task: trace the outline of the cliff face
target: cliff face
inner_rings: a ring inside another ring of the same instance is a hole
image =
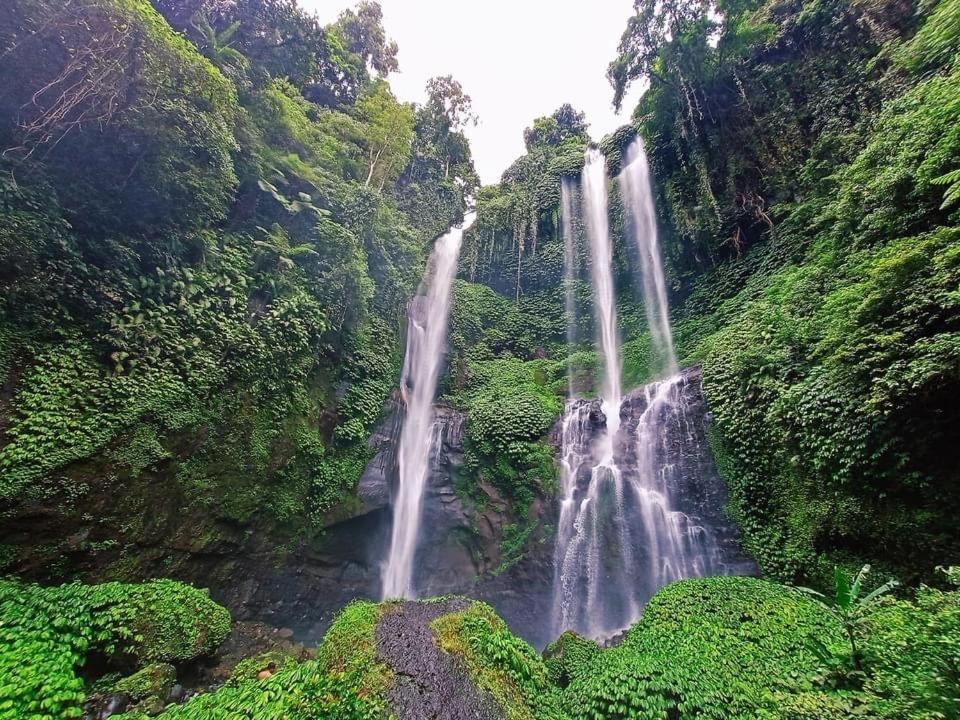
[[[664,431],[659,438],[659,462],[662,479],[675,511],[689,518],[692,523],[709,533],[713,566],[708,574],[751,575],[757,572],[756,564],[745,554],[740,545],[740,534],[736,526],[725,513],[728,491],[719,475],[707,435],[712,418],[702,390],[700,367],[692,367],[681,371],[677,385],[676,407],[661,427]],[[617,447],[617,459],[630,481],[637,481],[637,471],[642,462],[638,455],[642,450],[636,440],[641,420],[650,403],[646,386],[634,390],[625,397],[621,409],[621,425],[620,442]]]
[[[257,619],[293,628],[306,639],[318,638],[339,609],[355,598],[379,598],[381,565],[389,547],[391,487],[396,478],[393,451],[400,423],[395,410],[369,441],[375,453],[360,479],[355,500],[330,517],[321,534],[300,537],[286,528],[253,519],[249,524],[214,523],[203,509],[183,512],[190,503],[171,495],[161,467],[132,480],[119,500],[92,467],[71,468],[76,478],[87,478],[92,489],[81,501],[76,531],[55,550],[71,559],[79,573],[91,580],[111,577],[122,564],[122,549],[91,551],[106,524],[118,528],[126,521],[137,561],[124,569],[132,577],[171,576],[211,588],[212,595],[241,619]],[[559,505],[553,497],[537,497],[528,514],[534,528],[517,561],[506,564],[500,548],[505,526],[515,520],[509,502],[491,486],[481,486],[482,503],[458,491],[466,416],[448,405],[436,405],[435,414],[442,427],[423,504],[424,516],[414,579],[422,596],[464,593],[491,603],[516,633],[542,648],[555,634],[550,616],[554,577],[554,538]],[[755,568],[739,549],[737,531],[724,514],[725,490],[717,474],[705,435],[709,416],[699,383],[699,369],[685,371],[679,387],[685,411],[665,427],[662,462],[673,469],[666,476],[676,508],[712,536],[717,574],[751,574]],[[648,404],[646,388],[639,388],[624,398],[616,458],[629,482],[637,482],[637,426]],[[36,504],[32,512],[7,525],[4,537],[39,548],[53,542],[63,518],[51,508]],[[583,442],[590,444],[604,427],[605,419],[597,406]],[[25,575],[51,580],[56,569],[37,563],[23,569]],[[643,543],[639,545],[638,563],[645,566]],[[560,433],[550,435],[559,455]]]

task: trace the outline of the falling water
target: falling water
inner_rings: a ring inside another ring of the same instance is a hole
[[[669,322],[665,280],[659,254],[649,175],[641,143],[632,144],[619,182],[640,256],[645,305],[651,334],[669,377],[622,397],[611,245],[607,215],[607,176],[603,155],[589,150],[582,177],[583,214],[591,256],[591,271],[599,344],[604,372],[599,401],[569,398],[561,426],[561,497],[554,560],[553,632],[572,629],[595,638],[612,637],[637,619],[646,601],[662,586],[678,578],[723,573],[729,567],[713,535],[694,516],[678,510],[678,495],[687,499],[705,484],[703,458],[705,453],[703,413],[689,413],[690,396],[699,397],[685,373],[678,373]],[[571,247],[577,209],[571,187],[563,186],[562,207],[565,245]],[[574,254],[569,249],[565,256],[569,264]]]
[[[474,216],[470,213],[461,226],[453,228],[436,241],[430,260],[428,270],[420,291],[410,304],[405,355],[401,381],[401,392],[405,402],[406,410],[397,453],[398,485],[393,504],[393,522],[389,554],[382,576],[382,596],[387,597],[416,597],[412,581],[413,564],[420,527],[423,493],[429,474],[432,447],[437,441],[439,431],[434,422],[433,403],[445,347],[452,284],[456,273],[457,261],[464,230],[472,223]]]
[[[561,180],[561,223],[564,242],[564,265],[565,311],[567,323],[567,339],[568,353],[573,353],[577,340],[576,299],[575,295],[576,267],[575,229],[574,224],[576,197],[572,179],[564,176]],[[568,364],[568,393],[571,397],[574,391],[572,369]]]
[[[655,351],[661,360],[665,374],[675,374],[678,368],[673,343],[665,279],[658,242],[655,211],[649,168],[642,140],[638,135],[631,143],[624,156],[623,168],[619,176],[620,191],[628,217],[628,230],[633,235],[640,261],[644,304],[648,325]]]
[[[619,430],[621,395],[619,350],[612,266],[612,248],[608,224],[607,172],[604,155],[595,149],[588,149],[582,176],[584,218],[591,258],[590,267],[599,344],[603,362],[603,375],[599,413],[584,401],[570,400],[563,420],[561,473],[562,495],[554,564],[554,618],[565,627],[573,626],[594,636],[605,634],[623,615],[634,616],[640,611],[628,593],[618,597],[610,578],[614,575],[622,582],[634,566],[625,505],[625,488],[622,474],[614,459],[614,441]],[[563,202],[564,226],[573,228],[573,202]],[[602,429],[597,438],[587,434],[599,415],[603,417]],[[586,492],[581,491],[578,481],[584,471],[590,472]],[[587,619],[586,628],[573,621],[574,611]],[[614,533],[613,543],[618,551],[611,555],[608,539],[612,528]],[[585,594],[584,602],[576,602],[580,592]]]
[[[582,174],[583,200],[585,207],[585,221],[591,256],[591,278],[593,286],[595,310],[604,369],[602,391],[603,409],[607,419],[607,433],[611,441],[610,453],[612,457],[612,440],[619,424],[619,407],[621,396],[619,347],[612,268],[612,248],[608,224],[607,174],[605,156],[598,150],[590,147],[587,151],[585,167]]]

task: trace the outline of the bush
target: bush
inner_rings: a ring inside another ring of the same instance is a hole
[[[778,696],[812,691],[821,666],[815,643],[838,645],[844,641],[839,626],[813,602],[789,589],[751,578],[724,578],[679,581],[665,588],[652,598],[639,623],[632,627],[621,645],[597,655],[586,670],[579,670],[564,695],[564,706],[572,718],[640,718],[691,717],[725,720],[771,717],[779,704]]]
[[[86,689],[77,671],[93,651],[118,659],[131,654],[139,664],[190,660],[216,649],[229,632],[230,618],[226,610],[212,602],[206,592],[174,581],[160,580],[141,585],[114,583],[89,586],[73,584],[49,588],[0,579],[0,664],[6,671],[0,686],[0,718],[67,718],[79,716]]]

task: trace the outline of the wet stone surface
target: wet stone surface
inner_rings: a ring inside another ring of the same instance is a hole
[[[497,720],[502,717],[493,702],[474,686],[465,667],[458,659],[443,652],[436,642],[429,623],[443,615],[460,611],[471,603],[465,599],[455,599],[450,601],[431,603],[400,602],[384,615],[378,624],[376,631],[378,658],[392,668],[395,674],[395,685],[386,693],[393,711],[400,720]]]

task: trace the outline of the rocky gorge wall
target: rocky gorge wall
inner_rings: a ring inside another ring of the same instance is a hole
[[[171,493],[162,466],[129,480],[128,490],[119,498],[97,467],[70,467],[75,479],[85,478],[92,490],[78,504],[77,533],[56,542],[63,517],[40,504],[5,525],[3,541],[41,548],[55,546],[62,563],[71,562],[73,574],[92,581],[115,577],[119,569],[134,577],[172,577],[210,588],[212,597],[229,608],[235,617],[289,627],[304,641],[317,640],[342,607],[355,598],[379,599],[381,567],[389,541],[391,484],[395,481],[394,448],[400,421],[396,406],[369,442],[375,454],[360,478],[354,503],[340,509],[318,536],[291,536],[288,530],[254,519],[248,524],[213,522],[208,512]],[[480,486],[480,504],[458,491],[463,457],[464,413],[439,403],[434,410],[443,429],[433,457],[415,572],[416,585],[422,596],[465,594],[489,602],[516,633],[540,648],[553,639],[549,614],[553,585],[553,541],[558,512],[556,497],[536,497],[528,516],[535,526],[518,561],[503,569],[500,543],[505,526],[512,521],[510,503],[492,486]],[[739,550],[737,531],[723,514],[726,492],[714,466],[705,434],[709,416],[699,383],[698,369],[685,371],[686,423],[664,438],[673,462],[680,465],[682,482],[673,490],[679,509],[710,529],[724,558],[724,574],[751,574],[755,567]],[[138,557],[136,566],[124,567],[119,548],[90,552],[100,534],[125,523],[136,530],[129,553]],[[645,407],[642,387],[627,395],[622,406],[622,426],[631,433]],[[20,568],[23,575],[47,582],[58,568],[38,563]],[[624,465],[629,467],[634,449],[627,442],[617,450]],[[596,418],[595,433],[602,429],[602,415]],[[556,430],[550,441],[560,443]]]

